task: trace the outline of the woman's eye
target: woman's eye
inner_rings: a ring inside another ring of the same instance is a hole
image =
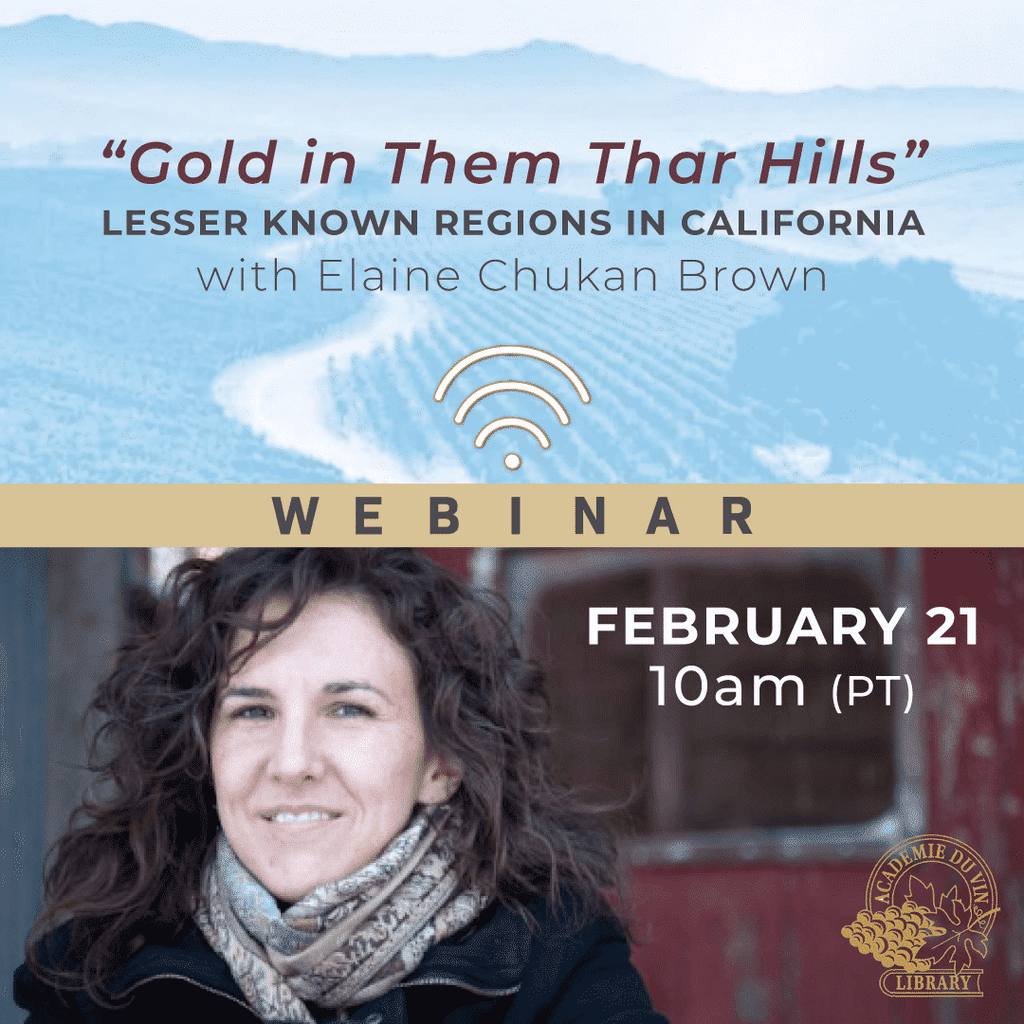
[[[330,712],[333,717],[344,718],[372,717],[373,712],[368,708],[361,705],[344,702],[331,705]]]
[[[260,720],[270,717],[272,712],[270,708],[264,705],[245,705],[232,710],[229,714],[230,718],[236,720]]]

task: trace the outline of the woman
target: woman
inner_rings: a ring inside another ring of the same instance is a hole
[[[103,753],[98,794],[82,803],[78,823],[55,845],[46,877],[46,903],[15,979],[15,1001],[30,1012],[29,1022],[251,1021],[479,1022],[660,1021],[629,958],[626,936],[601,892],[615,883],[614,850],[607,832],[549,778],[546,708],[539,671],[520,656],[503,613],[422,555],[404,550],[269,550],[188,561],[175,571],[168,601],[153,608],[143,634],[126,647],[92,703],[106,718],[93,749]]]

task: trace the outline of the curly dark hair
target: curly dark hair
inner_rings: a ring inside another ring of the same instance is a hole
[[[150,599],[137,634],[122,647],[112,670],[100,685],[89,708],[104,717],[92,743],[90,761],[99,783],[72,816],[72,827],[51,849],[44,881],[45,907],[26,942],[27,962],[34,972],[60,988],[85,989],[99,1001],[110,973],[146,943],[172,940],[188,928],[200,894],[201,876],[219,829],[210,765],[209,732],[219,683],[250,654],[289,626],[316,595],[355,591],[371,602],[389,633],[411,654],[428,746],[461,769],[462,783],[452,800],[461,822],[457,864],[465,881],[520,909],[542,895],[556,912],[570,905],[574,916],[612,913],[602,891],[618,886],[614,840],[600,818],[553,780],[550,768],[548,711],[540,668],[520,655],[502,599],[475,591],[424,555],[407,549],[233,549],[215,559],[189,559],[174,570],[164,599]],[[35,942],[70,919],[70,946],[59,968],[41,965]],[[262,617],[270,598],[285,598],[288,610],[273,621]],[[252,638],[240,651],[234,643],[244,630]]]

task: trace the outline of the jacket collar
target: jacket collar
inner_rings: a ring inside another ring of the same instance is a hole
[[[521,983],[531,944],[529,928],[523,915],[493,902],[477,920],[445,941],[430,948],[416,971],[401,983],[405,987],[424,984],[454,984],[481,995],[498,996],[517,991]]]
[[[530,949],[530,930],[523,916],[494,902],[475,922],[428,950],[418,968],[400,984],[404,987],[433,984],[456,985],[482,996],[494,997],[513,993],[519,989]],[[114,996],[125,995],[138,986],[159,978],[179,978],[245,1004],[244,997],[225,961],[213,951],[198,928],[193,926],[174,946],[147,945],[110,978],[109,989]]]
[[[246,1004],[242,993],[231,973],[225,960],[212,950],[197,926],[192,926],[174,946],[146,945],[126,964],[111,976],[108,986],[113,995],[124,995],[140,985],[152,980],[178,977]]]

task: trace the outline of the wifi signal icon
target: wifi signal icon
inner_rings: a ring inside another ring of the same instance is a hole
[[[559,370],[573,385],[584,403],[590,403],[590,394],[580,378],[567,364],[550,353],[533,347],[516,345],[500,345],[479,350],[462,358],[451,367],[441,380],[434,394],[434,400],[440,402],[455,379],[467,368],[483,360],[498,356],[524,356],[539,360]],[[570,424],[570,418],[563,405],[546,390],[528,382],[515,380],[506,380],[485,385],[475,390],[462,403],[454,415],[454,423],[461,424],[472,407],[483,398],[498,392],[516,391],[530,394],[546,402],[555,413],[563,426]],[[490,436],[497,431],[512,427],[523,429],[532,434],[544,449],[550,448],[550,440],[541,427],[526,418],[511,416],[496,419],[484,426],[478,433],[474,441],[475,448],[482,448]],[[505,454],[503,462],[508,470],[518,470],[523,461],[516,452]]]

